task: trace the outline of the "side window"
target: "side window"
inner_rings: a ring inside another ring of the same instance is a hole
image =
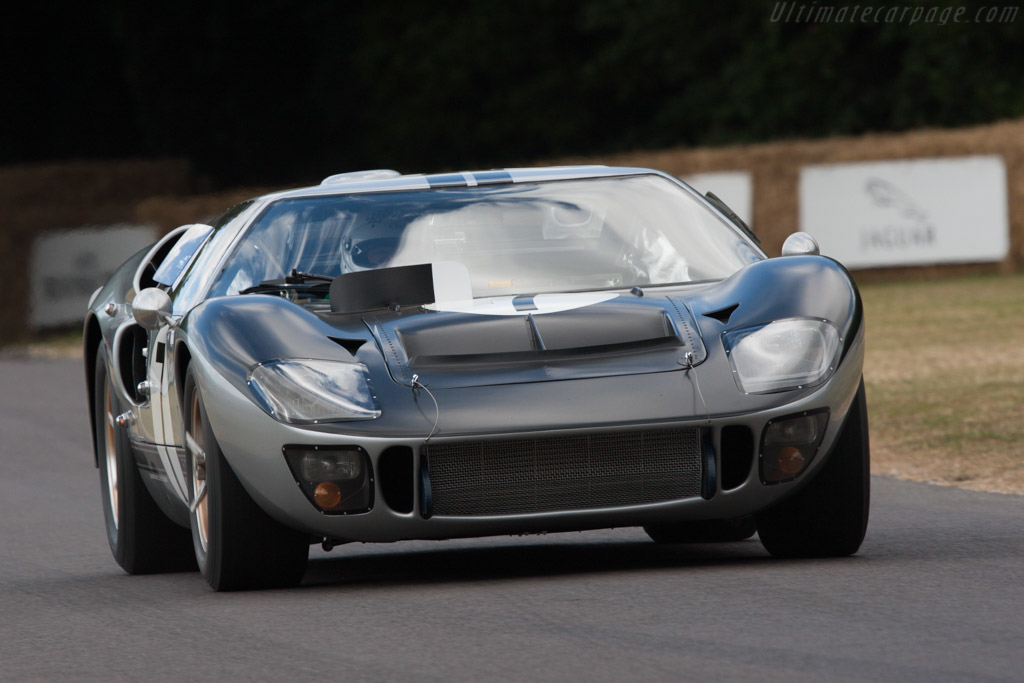
[[[207,241],[196,257],[189,263],[183,276],[179,276],[172,295],[174,315],[182,315],[199,302],[200,298],[205,294],[210,282],[217,276],[216,265],[226,248],[236,237],[240,229],[249,219],[256,204],[255,200],[249,200],[233,207],[220,216],[213,224],[213,234]]]
[[[212,226],[201,224],[195,224],[190,227],[181,237],[161,264],[154,275],[153,280],[160,284],[170,287],[174,285],[198,250],[213,230]]]
[[[133,286],[136,292],[149,287],[157,286],[157,282],[153,279],[159,266],[165,261],[168,254],[189,226],[175,228],[157,242],[148,252],[136,271],[133,282]]]

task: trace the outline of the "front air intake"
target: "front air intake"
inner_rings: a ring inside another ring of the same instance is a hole
[[[578,509],[592,509],[647,504],[700,496],[703,472],[701,431],[697,429],[666,429],[497,441],[465,441],[427,444],[422,451],[427,463],[431,509],[423,512],[428,516],[479,516],[523,514]]]

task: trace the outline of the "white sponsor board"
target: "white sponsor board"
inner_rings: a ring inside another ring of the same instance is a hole
[[[999,262],[1007,256],[1009,248],[1009,228],[1005,164],[1000,155],[955,158],[856,163],[803,167],[800,179],[800,229],[815,236],[823,253],[853,268],[960,263]]]
[[[122,224],[108,227],[94,226],[71,231],[45,234],[36,239],[32,246],[29,267],[30,310],[28,323],[33,330],[67,324],[83,320],[90,295],[129,257],[155,241],[155,232],[152,227]]]
[[[691,174],[679,178],[703,194],[710,191],[717,196],[724,202],[749,226],[753,226],[752,178],[750,173],[745,171],[728,171]]]

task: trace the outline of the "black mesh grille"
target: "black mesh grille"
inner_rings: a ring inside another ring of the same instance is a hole
[[[504,441],[458,442],[428,445],[423,449],[428,461],[433,514],[447,516],[495,515],[635,505],[699,496],[701,491],[702,460],[700,431],[696,429],[642,431]]]

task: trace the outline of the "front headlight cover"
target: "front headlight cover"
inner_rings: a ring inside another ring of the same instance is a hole
[[[381,413],[377,398],[372,390],[366,367],[362,364],[320,360],[282,360],[259,364],[248,374],[248,385],[257,403],[274,418],[290,424],[317,424],[327,422],[367,420],[378,418]]]
[[[833,324],[825,320],[808,318],[790,318],[772,322],[765,325],[728,332],[722,336],[738,387],[746,393],[767,393],[816,385],[826,380],[836,368],[841,347],[839,332]]]

